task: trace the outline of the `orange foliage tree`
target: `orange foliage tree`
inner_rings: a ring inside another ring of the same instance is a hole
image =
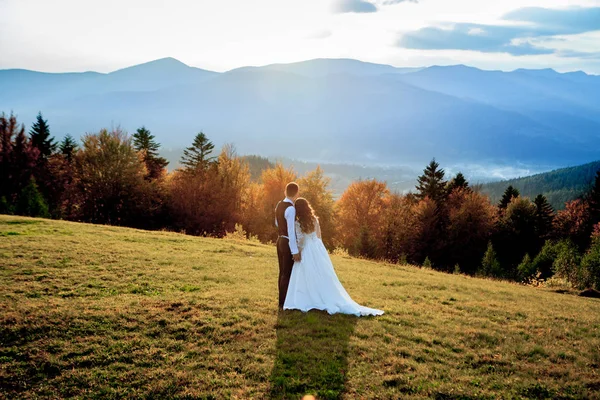
[[[373,179],[371,180],[363,180],[352,183],[346,190],[338,201],[336,207],[338,216],[337,235],[341,245],[345,247],[352,254],[362,255],[368,257],[377,257],[379,253],[378,242],[383,231],[382,219],[386,196],[390,193],[386,183]]]
[[[449,223],[447,229],[447,238],[450,245],[446,255],[448,266],[459,265],[462,272],[471,274],[476,272],[480,264],[488,242],[493,232],[497,219],[497,208],[490,203],[488,196],[466,189],[459,188],[453,191],[448,198]]]
[[[286,169],[279,161],[273,168],[268,168],[262,172],[260,186],[252,185],[246,192],[246,205],[244,214],[245,228],[249,233],[256,235],[264,242],[274,241],[278,238],[274,223],[275,219],[275,215],[274,211],[277,203],[284,198],[285,187],[288,183],[297,179],[297,175],[291,167]],[[300,195],[302,195],[302,186],[300,189]]]
[[[323,241],[326,247],[330,249],[334,248],[334,237],[335,231],[334,220],[335,216],[333,194],[328,188],[330,183],[330,179],[324,176],[323,170],[318,166],[315,170],[308,173],[298,180],[300,191],[300,195],[309,201],[319,219]]]

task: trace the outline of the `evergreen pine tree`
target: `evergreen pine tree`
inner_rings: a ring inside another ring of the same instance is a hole
[[[600,222],[600,170],[598,170],[595,176],[594,183],[587,195],[587,200],[589,204],[590,208],[590,213],[592,221],[591,220],[592,225]]]
[[[155,179],[159,177],[163,169],[168,165],[168,161],[164,158],[158,156],[158,151],[160,144],[155,141],[155,136],[143,126],[136,131],[136,132],[133,136],[133,144],[136,151],[143,153],[143,160],[146,166],[148,172],[147,177],[149,179]]]
[[[216,157],[210,155],[214,149],[214,145],[206,136],[203,132],[197,134],[191,147],[184,149],[183,155],[180,163],[188,169],[193,170],[206,170],[210,164],[215,162]]]
[[[159,144],[155,142],[155,136],[148,130],[143,126],[137,130],[133,135],[133,141],[134,147],[136,151],[140,151],[144,150],[149,157],[154,157],[158,155]]]
[[[45,162],[48,158],[56,149],[57,144],[55,142],[53,137],[50,137],[50,130],[47,121],[43,119],[41,112],[39,112],[36,118],[36,121],[33,125],[30,131],[31,144],[40,151],[39,161]]]
[[[49,215],[48,207],[42,195],[39,190],[34,178],[32,177],[29,182],[18,195],[16,207],[16,214],[21,215],[35,217],[48,217]]]
[[[505,210],[513,197],[519,197],[520,194],[518,190],[511,185],[509,186],[508,186],[503,195],[500,201],[498,206],[501,210]]]
[[[535,229],[538,237],[543,240],[549,235],[551,231],[554,218],[554,211],[552,207],[548,202],[546,197],[539,193],[534,200],[534,203],[536,207],[535,218]]]
[[[485,276],[490,276],[499,277],[501,274],[501,266],[499,262],[491,241],[489,241],[487,249],[483,257],[481,266],[480,273]]]
[[[464,176],[461,172],[458,172],[456,176],[449,182],[447,188],[447,192],[450,193],[454,190],[459,188],[467,190],[470,189],[469,184],[466,180]]]
[[[67,134],[60,143],[59,148],[60,153],[64,156],[69,163],[72,162],[73,157],[79,148],[77,143],[73,137],[69,134]]]
[[[439,165],[434,158],[424,170],[422,175],[418,177],[418,185],[416,186],[417,192],[417,198],[422,199],[428,197],[438,203],[446,196],[446,183],[444,180],[445,171],[439,168]]]

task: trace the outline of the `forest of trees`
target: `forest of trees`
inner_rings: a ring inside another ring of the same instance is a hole
[[[0,114],[0,213],[44,217],[149,229],[168,229],[194,235],[222,237],[233,231],[269,243],[276,239],[273,214],[276,203],[282,198],[285,185],[292,180],[299,183],[302,196],[310,201],[320,219],[325,245],[331,250],[340,248],[354,256],[427,266],[439,270],[525,282],[556,277],[577,288],[600,287],[600,172],[596,173],[594,184],[580,199],[567,202],[562,210],[556,212],[543,195],[524,198],[514,186],[507,187],[497,205],[470,184],[461,173],[449,178],[434,159],[426,166],[413,193],[403,195],[390,191],[386,183],[372,179],[354,181],[336,201],[332,195],[329,181],[320,167],[301,176],[279,163],[273,164],[258,156],[239,157],[231,144],[218,151],[205,133],[199,132],[183,155],[180,168],[168,174],[166,160],[159,155],[160,146],[147,128],[141,127],[131,136],[118,129],[83,135],[80,143],[68,135],[58,144],[51,134],[49,124],[40,113],[28,133],[13,115]]]
[[[545,195],[549,203],[556,209],[563,209],[567,202],[580,197],[589,191],[591,185],[593,184],[596,173],[600,168],[600,160],[582,165],[560,169],[525,177],[512,179],[504,181],[487,183],[483,184],[482,191],[490,196],[493,202],[499,200],[502,196],[507,186],[512,186],[518,189],[523,196],[533,197],[540,193]]]

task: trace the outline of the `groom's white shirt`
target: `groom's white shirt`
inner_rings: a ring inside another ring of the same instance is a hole
[[[287,202],[292,204],[292,207],[288,207],[284,212],[284,216],[287,222],[288,235],[282,237],[288,238],[290,250],[293,255],[298,254],[299,252],[297,245],[296,235],[295,230],[295,223],[296,211],[294,206],[294,202],[290,199],[286,197],[282,202]],[[277,220],[275,220],[276,227],[278,225]]]

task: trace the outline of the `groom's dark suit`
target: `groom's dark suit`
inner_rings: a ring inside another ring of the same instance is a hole
[[[279,308],[283,307],[287,293],[289,283],[294,262],[292,254],[298,254],[296,241],[294,221],[295,219],[295,210],[293,204],[290,199],[285,199],[277,204],[275,211],[276,217],[276,222],[278,229],[277,250],[279,265],[279,280],[278,284],[279,292]]]

